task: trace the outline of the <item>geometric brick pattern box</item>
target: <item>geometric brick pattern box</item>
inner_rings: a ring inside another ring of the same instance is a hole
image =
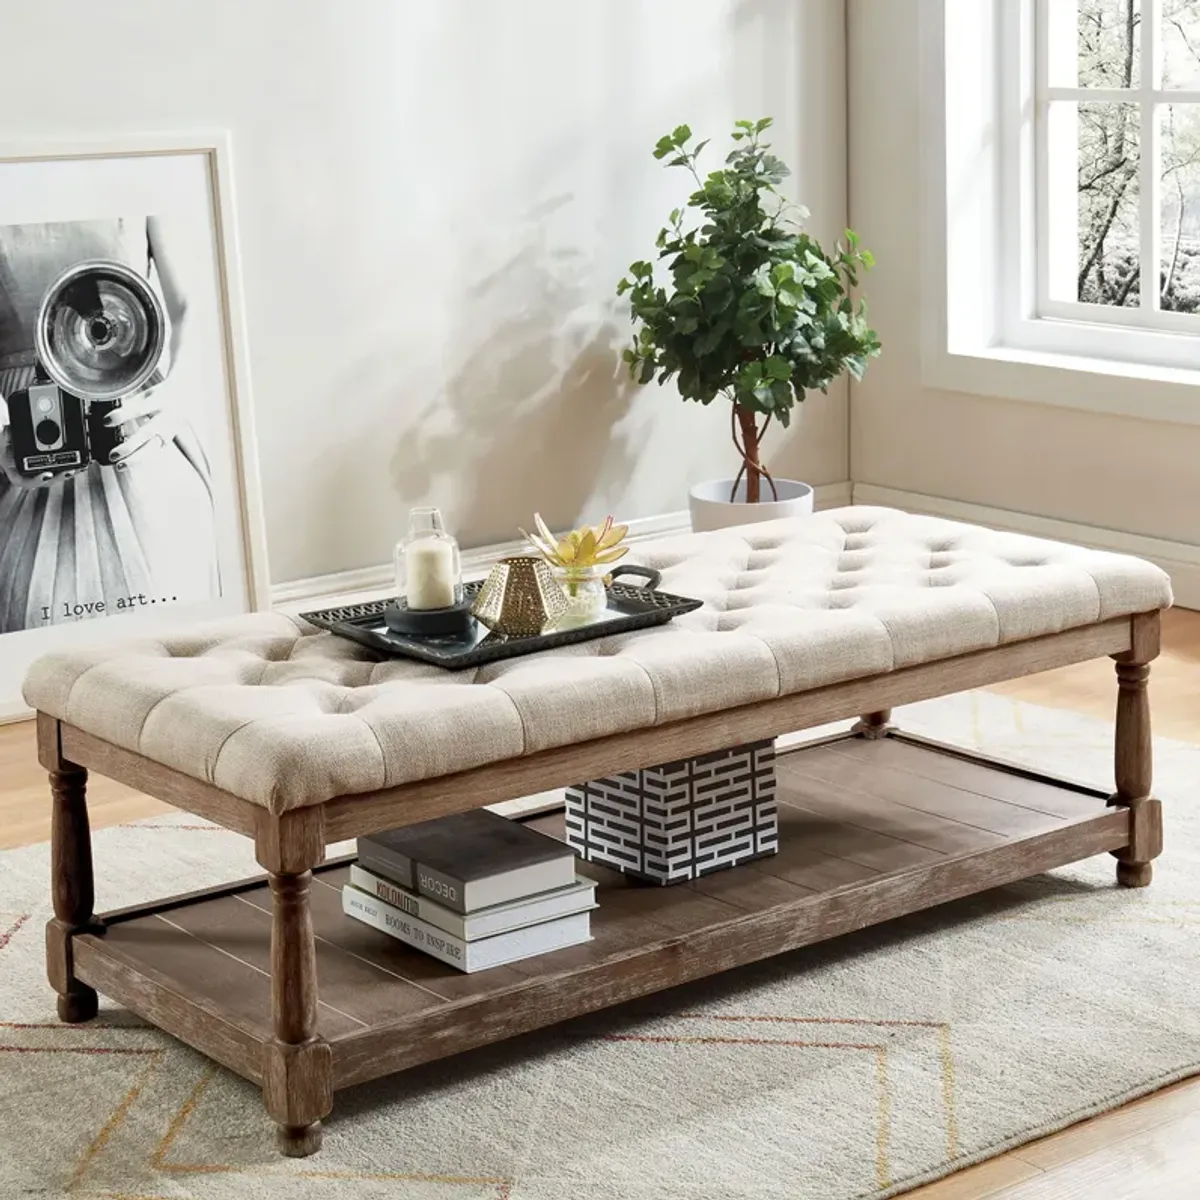
[[[673,884],[778,852],[774,740],[767,740],[650,768],[628,772],[566,789],[566,830],[568,843],[584,858],[658,884]]]

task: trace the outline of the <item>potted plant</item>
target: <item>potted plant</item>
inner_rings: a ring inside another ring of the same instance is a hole
[[[732,437],[742,461],[736,477],[696,484],[689,493],[693,529],[710,529],[812,511],[813,489],[802,482],[774,478],[761,457],[762,440],[773,420],[787,428],[795,406],[813,388],[823,391],[844,372],[861,379],[869,358],[879,354],[880,342],[866,320],[866,303],[855,304],[850,293],[873,260],[850,229],[832,256],[800,227],[808,211],[785,200],[777,189],[789,171],[761,139],[773,120],[737,121],[725,167],[701,179],[696,162],[707,141],[693,144],[690,127],[681,125],[658,141],[653,157],[689,171],[697,185],[683,209],[674,209],[657,239],[657,257],[669,279],[659,282],[651,261],[634,262],[616,290],[629,296],[636,340],[623,354],[632,374],[640,383],[675,381],[681,398],[709,405],[719,397],[730,402]]]

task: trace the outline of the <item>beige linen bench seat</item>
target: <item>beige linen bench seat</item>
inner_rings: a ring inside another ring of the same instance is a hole
[[[132,1007],[139,992],[104,957],[117,943],[93,915],[85,797],[86,769],[108,774],[252,837],[271,880],[273,977],[269,1036],[245,1052],[215,1049],[216,1037],[193,1013],[165,1014],[160,1003],[150,1018],[260,1083],[290,1153],[312,1152],[333,1086],[367,1077],[361,1064],[342,1073],[327,1040],[318,1035],[309,879],[328,842],[859,714],[863,737],[886,734],[890,706],[1107,654],[1118,659],[1117,793],[1121,807],[1072,827],[1091,831],[1027,858],[1032,871],[1106,848],[1119,853],[1124,883],[1146,883],[1159,838],[1157,802],[1149,800],[1148,663],[1157,651],[1158,611],[1172,603],[1166,574],[1134,558],[879,508],[853,507],[799,519],[663,540],[638,548],[637,560],[662,571],[664,589],[704,600],[703,607],[664,626],[454,673],[406,660],[379,661],[370,651],[281,614],[259,614],[173,636],[47,656],[29,673],[25,698],[39,712],[41,759],[54,774],[56,874],[47,961],[65,1020],[85,1019],[95,1011],[95,982]],[[543,1020],[531,1011],[536,996],[503,1028],[464,1032],[450,1048],[475,1044],[706,972],[696,961],[667,977],[628,969],[607,994],[560,1004]],[[713,970],[816,939],[795,920],[761,945],[727,955]],[[979,887],[998,881],[981,868]],[[579,969],[609,968],[598,958]]]
[[[49,656],[38,663],[25,686],[29,705],[111,743],[278,813],[348,795],[376,791],[612,735],[649,728],[1164,607],[1170,603],[1169,583],[1161,570],[1136,559],[877,508],[858,507],[712,534],[674,537],[640,549],[638,560],[663,572],[662,589],[704,600],[704,607],[669,625],[458,672],[406,660],[377,661],[370,651],[280,614],[256,615],[176,637]]]

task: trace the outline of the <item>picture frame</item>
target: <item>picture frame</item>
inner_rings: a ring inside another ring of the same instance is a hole
[[[0,723],[30,716],[20,692],[24,674],[39,656],[59,650],[81,650],[269,607],[270,588],[245,321],[230,134],[216,132],[134,135],[96,141],[0,143]]]

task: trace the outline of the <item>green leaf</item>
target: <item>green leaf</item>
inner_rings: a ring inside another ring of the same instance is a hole
[[[773,118],[767,117],[757,121],[754,126],[754,131],[757,133],[762,132],[773,125]]]
[[[799,225],[808,212],[780,195],[778,187],[788,168],[758,137],[772,123],[767,119],[737,122],[725,163],[696,184],[685,204],[671,211],[667,227],[657,232],[655,260],[664,265],[657,282],[652,261],[635,262],[617,285],[618,295],[627,296],[634,336],[621,355],[636,380],[674,383],[683,399],[707,405],[719,397],[745,404],[755,412],[777,415],[784,426],[807,392],[826,388],[843,373],[858,377],[881,349],[878,336],[868,323],[865,307],[853,295],[859,276],[874,261],[850,229],[831,255]],[[665,165],[694,167],[696,153],[707,145],[702,139],[690,153],[691,129],[683,125],[655,144],[655,158]]]

